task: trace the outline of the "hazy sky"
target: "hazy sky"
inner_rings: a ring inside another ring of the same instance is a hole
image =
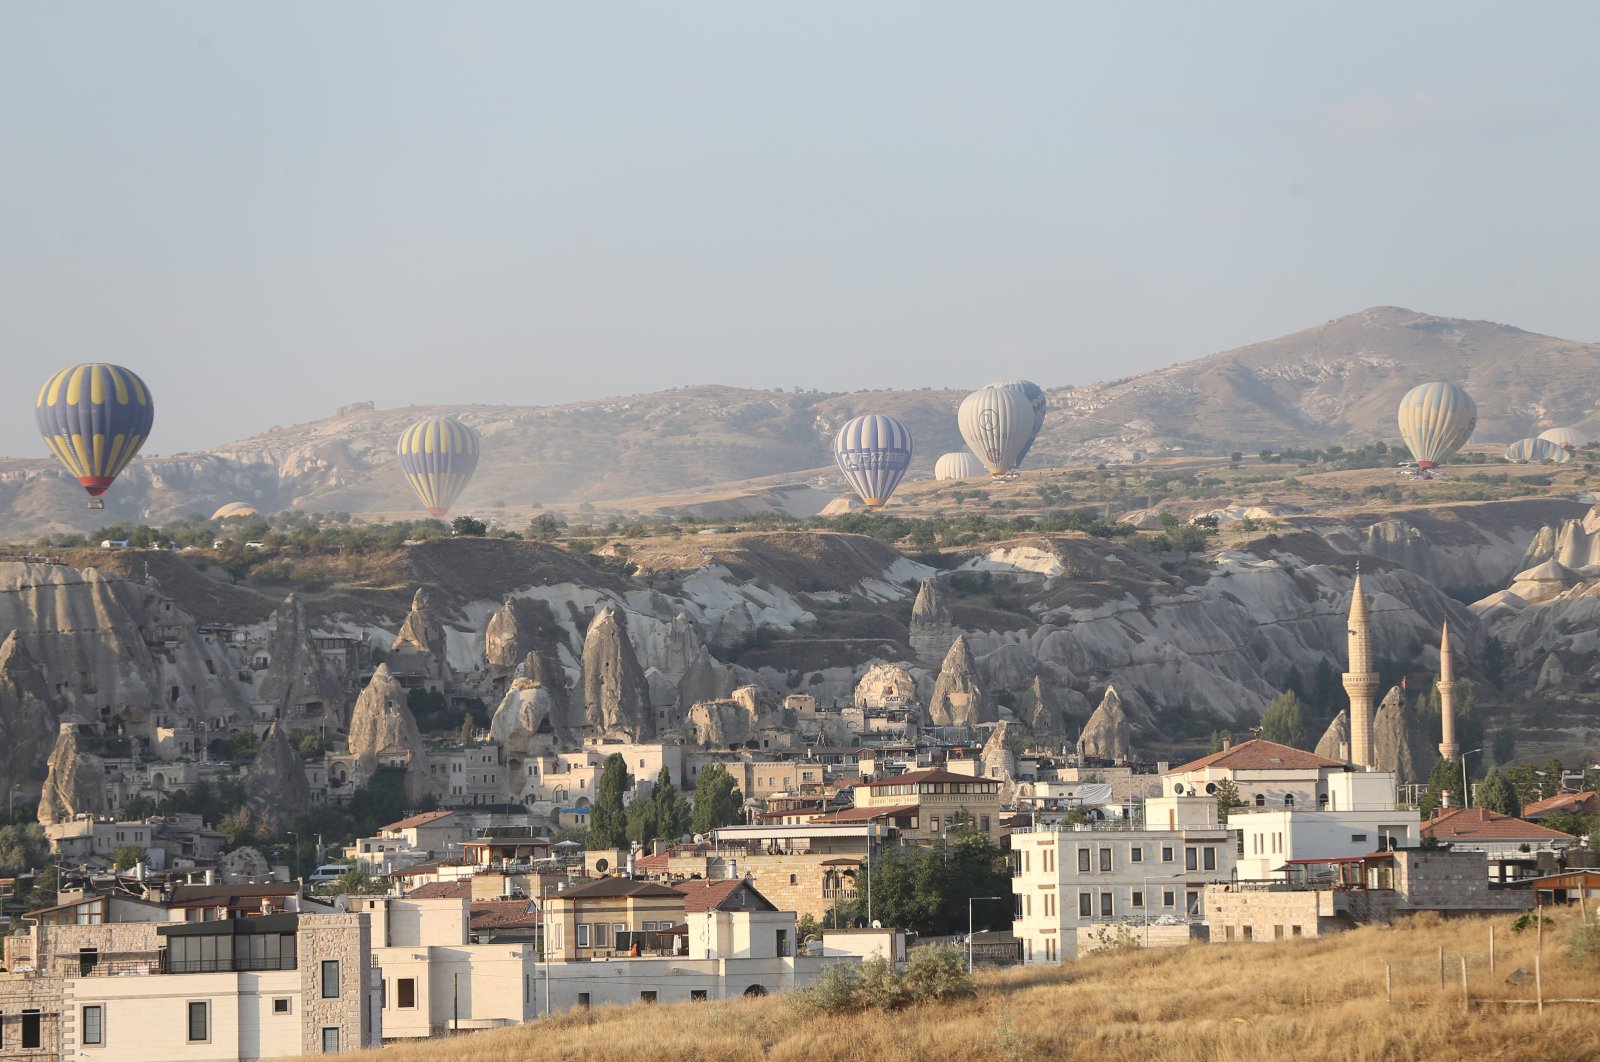
[[[1115,377],[1295,330],[1377,303],[1494,320],[1577,339],[1600,339],[1595,196],[1600,159],[1593,63],[1600,13],[1596,4],[1420,3],[797,3],[71,3],[0,0],[0,367],[14,415],[0,419],[0,454],[42,455],[30,414],[36,387],[58,365],[104,359],[135,367],[158,394],[155,453],[210,446],[361,400],[551,403],[701,382],[790,387],[965,386],[1020,375],[1049,386]]]

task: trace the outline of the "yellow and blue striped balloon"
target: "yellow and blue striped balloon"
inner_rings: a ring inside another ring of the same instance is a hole
[[[426,510],[435,518],[443,518],[473,475],[480,452],[480,436],[475,430],[448,416],[425,417],[401,433],[397,449],[401,467]]]
[[[58,371],[45,382],[36,400],[36,424],[52,453],[73,475],[91,496],[100,497],[135,456],[148,437],[153,423],[154,409],[151,393],[140,377],[126,368],[105,363],[83,363]]]

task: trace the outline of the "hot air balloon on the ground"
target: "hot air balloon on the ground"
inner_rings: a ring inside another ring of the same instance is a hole
[[[479,458],[480,438],[475,430],[448,416],[433,416],[422,419],[405,430],[400,437],[397,449],[401,467],[426,510],[435,518],[443,518],[472,476]]]
[[[1014,472],[1034,430],[1035,416],[1033,405],[1021,391],[1011,387],[986,386],[970,395],[962,402],[958,412],[958,425],[963,438],[992,476],[1001,477]]]
[[[908,468],[913,454],[912,436],[905,425],[892,417],[870,414],[854,418],[841,427],[835,441],[836,462],[849,483],[869,509],[879,510],[886,504]]]
[[[1033,429],[1018,455],[1017,462],[1019,466],[1026,458],[1042,429],[1048,407],[1047,399],[1042,389],[1030,380],[1012,379],[997,382],[988,386],[1011,388],[1018,391],[1028,400],[1034,411],[1034,422]]]
[[[90,508],[104,508],[99,499],[145,443],[153,423],[153,398],[142,379],[128,369],[105,363],[82,363],[56,372],[43,384],[36,401],[36,425],[56,458],[73,474],[91,497]]]
[[[258,515],[258,511],[251,503],[237,501],[227,503],[216,510],[210,518],[214,521],[254,517]]]
[[[1444,381],[1419,385],[1407,392],[1399,404],[1398,424],[1403,439],[1415,458],[1419,469],[1429,470],[1441,463],[1467,442],[1476,426],[1476,407],[1472,398],[1459,386]]]
[[[986,475],[986,470],[982,462],[972,453],[965,451],[945,453],[936,462],[934,476],[935,480],[960,480],[980,477]]]
[[[1505,450],[1505,456],[1508,461],[1520,463],[1532,462],[1551,463],[1564,463],[1572,461],[1572,455],[1558,444],[1542,438],[1526,438],[1513,443]]]
[[[1586,434],[1578,429],[1567,427],[1549,429],[1541,433],[1537,438],[1550,442],[1559,447],[1574,450],[1587,445],[1589,440]]]

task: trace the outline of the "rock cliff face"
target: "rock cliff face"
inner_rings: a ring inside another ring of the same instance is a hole
[[[1315,747],[1314,751],[1316,755],[1335,760],[1350,762],[1350,743],[1348,710],[1342,710],[1332,720]]]
[[[558,734],[555,700],[540,681],[520,676],[513,679],[505,696],[496,709],[489,726],[491,739],[505,744],[509,752],[525,754],[540,737],[552,741]]]
[[[930,664],[942,661],[954,639],[956,633],[943,592],[936,578],[929,577],[921,582],[913,607],[910,624],[910,645],[921,659]]]
[[[1100,703],[1086,725],[1077,744],[1080,757],[1121,763],[1132,758],[1131,728],[1120,699],[1114,687],[1108,686]]]
[[[254,761],[244,774],[250,808],[273,829],[280,829],[311,807],[311,791],[301,760],[291,744],[285,728],[276,721],[268,726]]]
[[[76,727],[71,724],[62,724],[48,762],[47,774],[38,807],[38,821],[45,826],[67,821],[81,814],[103,815],[109,812],[103,760],[80,747]]]
[[[1066,718],[1058,699],[1051,686],[1041,676],[1035,678],[1025,697],[1018,704],[1018,718],[1037,741],[1058,743],[1066,734]]]
[[[885,663],[873,663],[866,671],[856,685],[853,696],[853,703],[860,707],[876,709],[907,707],[917,702],[917,684],[910,672],[902,666]]]
[[[738,747],[753,743],[759,746],[762,734],[781,735],[792,733],[797,723],[795,712],[787,707],[780,707],[766,691],[752,685],[738,688],[726,699],[695,704],[690,707],[685,726],[695,742],[704,747],[714,749]]]
[[[57,716],[42,675],[17,633],[12,630],[0,646],[0,792],[9,793],[13,785],[20,785],[24,793],[31,793],[43,777],[43,770],[58,735]]]
[[[326,718],[334,727],[342,727],[347,707],[343,683],[333,672],[316,646],[302,604],[292,593],[274,614],[272,620],[273,632],[268,644],[270,664],[257,681],[257,700],[271,707],[274,719],[287,720],[300,715]]]
[[[1016,757],[1012,750],[1013,744],[1020,741],[1020,736],[1016,733],[1013,722],[1002,721],[993,728],[981,751],[982,777],[1001,780],[1000,799],[1002,803],[1012,803],[1016,797],[1015,775],[1017,766]]]
[[[1373,723],[1373,739],[1377,770],[1395,772],[1398,784],[1425,783],[1437,758],[1437,738],[1430,740],[1416,712],[1407,710],[1402,690],[1393,686],[1380,704]]]
[[[582,650],[583,716],[581,725],[596,733],[625,737],[633,742],[654,738],[656,728],[647,680],[630,641],[621,615],[615,608],[606,606],[596,614],[587,631]]]
[[[450,673],[448,664],[447,643],[444,628],[433,610],[429,593],[426,588],[419,588],[415,593],[411,610],[404,621],[391,648],[393,654],[415,654],[426,659],[427,672],[435,678],[447,679]]]
[[[407,770],[407,794],[410,799],[421,799],[429,790],[425,746],[416,722],[408,706],[405,690],[389,670],[387,664],[380,664],[358,698],[351,717],[348,743],[350,753],[356,757],[362,771],[369,774],[380,766],[380,753],[389,756],[388,750],[403,750],[409,755]]]
[[[979,683],[978,672],[965,636],[958,635],[945,657],[928,706],[929,721],[936,726],[972,726],[997,720],[996,714],[989,704]]]

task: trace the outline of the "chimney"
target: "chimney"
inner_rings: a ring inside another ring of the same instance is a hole
[[[1224,736],[1222,740],[1222,751],[1230,751],[1232,744],[1231,734]]]
[[[1439,810],[1448,810],[1451,806],[1452,793],[1448,790],[1442,790],[1440,796],[1440,801],[1438,806]]]

